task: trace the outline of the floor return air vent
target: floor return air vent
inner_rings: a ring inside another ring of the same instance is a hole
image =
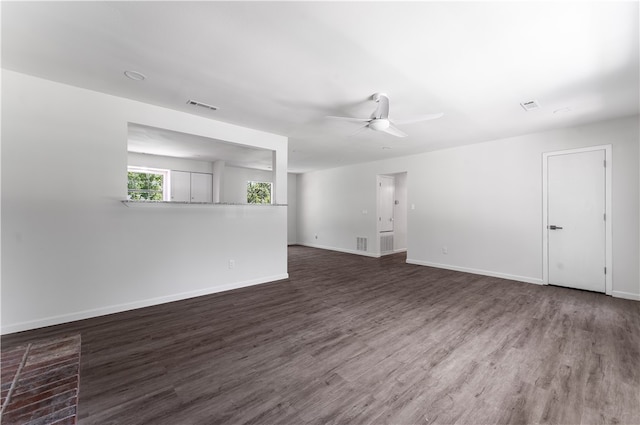
[[[380,249],[381,253],[388,253],[393,252],[394,248],[394,243],[393,234],[382,234],[384,235],[380,235]]]

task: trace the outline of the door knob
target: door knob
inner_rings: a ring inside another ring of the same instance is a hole
[[[564,228],[559,226],[554,225],[550,225],[549,224],[548,229],[553,230],[559,230]]]

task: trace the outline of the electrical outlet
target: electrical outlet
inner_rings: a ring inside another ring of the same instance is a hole
[[[444,255],[448,254],[448,248],[445,246],[443,246],[442,249],[442,254],[446,254]]]
[[[228,265],[229,269],[234,269],[235,267],[235,260],[231,259],[228,261]]]

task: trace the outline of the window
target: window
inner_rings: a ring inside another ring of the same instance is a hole
[[[128,191],[127,200],[145,200],[166,201],[170,200],[169,195],[168,170],[137,167],[128,167]]]
[[[272,182],[263,182],[249,181],[247,184],[247,202],[253,204],[271,204]]]

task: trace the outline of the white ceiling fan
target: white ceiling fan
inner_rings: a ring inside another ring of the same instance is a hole
[[[417,116],[409,119],[392,121],[389,118],[389,97],[384,93],[376,93],[371,97],[377,104],[376,110],[370,118],[357,118],[347,117],[329,116],[326,118],[336,119],[360,123],[365,123],[355,134],[366,128],[387,133],[397,137],[405,137],[408,135],[396,127],[396,123],[400,125],[440,118],[445,114],[441,113],[424,115]]]

